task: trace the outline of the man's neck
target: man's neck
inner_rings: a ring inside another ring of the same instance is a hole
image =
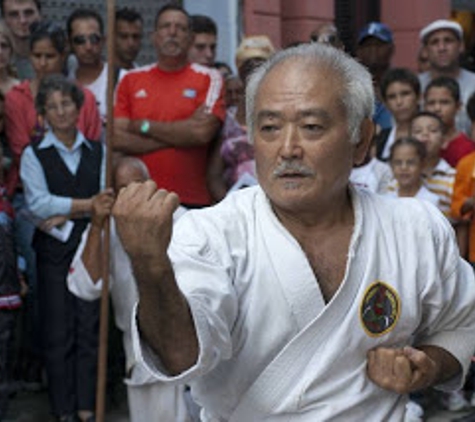
[[[304,238],[313,233],[329,230],[338,225],[344,224],[353,223],[354,219],[354,215],[353,208],[349,191],[345,190],[339,197],[332,200],[326,206],[323,204],[312,206],[309,211],[288,211],[277,206],[273,205],[274,212],[284,226],[298,239]]]
[[[104,66],[104,62],[100,62],[96,65],[86,66],[80,64],[76,72],[76,77],[77,81],[84,85],[89,85],[96,81],[96,80],[100,75],[103,70]]]
[[[116,57],[115,62],[115,67],[118,68],[128,70],[133,69],[135,66],[133,62],[123,61]]]
[[[16,56],[24,58],[24,57],[28,57],[30,53],[30,47],[29,38],[21,38],[15,37],[14,40],[14,53]]]
[[[458,79],[461,70],[459,66],[454,68],[440,69],[433,69],[429,70],[431,79],[432,80],[436,78],[441,76],[445,76],[450,77],[456,80]]]
[[[162,70],[167,72],[171,72],[180,70],[187,66],[188,65],[188,61],[186,57],[179,56],[181,57],[159,57],[158,63],[158,67]]]

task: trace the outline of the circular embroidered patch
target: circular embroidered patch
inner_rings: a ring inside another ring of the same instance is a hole
[[[362,325],[367,334],[373,337],[381,336],[390,331],[394,328],[399,318],[400,312],[400,299],[396,291],[391,287],[380,281],[376,281],[367,288],[360,307],[360,317]]]

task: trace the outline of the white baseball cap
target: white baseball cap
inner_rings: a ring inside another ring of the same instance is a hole
[[[436,31],[444,29],[453,31],[460,40],[463,38],[463,30],[460,24],[454,21],[444,19],[440,19],[433,22],[428,25],[421,30],[419,36],[421,42],[425,42],[426,38],[432,33]]]

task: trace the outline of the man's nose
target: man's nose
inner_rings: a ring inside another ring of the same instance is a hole
[[[169,34],[172,35],[176,35],[178,31],[178,26],[174,24],[171,24],[168,29]]]
[[[298,129],[293,125],[288,125],[283,132],[283,142],[281,150],[281,156],[284,158],[295,158],[301,156],[302,150],[301,145],[301,141],[299,137]]]
[[[207,58],[212,58],[213,56],[213,48],[211,47],[206,47],[205,49],[205,53]]]
[[[25,13],[19,13],[19,19],[21,24],[24,24],[28,22],[28,19]]]
[[[92,49],[94,46],[93,42],[89,39],[87,37],[85,44],[84,44],[87,49]]]
[[[440,41],[437,45],[438,49],[441,50],[445,50],[447,46],[447,45],[444,41]]]

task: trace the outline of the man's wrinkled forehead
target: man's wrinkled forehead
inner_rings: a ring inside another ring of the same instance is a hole
[[[348,112],[345,100],[345,95],[347,83],[343,80],[343,76],[331,63],[314,56],[296,56],[290,57],[275,65],[262,79],[255,96],[253,115],[256,122],[260,119],[270,116],[274,111],[272,102],[266,100],[275,94],[286,93],[295,98],[295,94],[298,90],[303,96],[310,89],[315,90],[315,95],[310,97],[306,96],[305,105],[299,101],[293,103],[298,107],[295,118],[301,118],[313,116],[327,121],[329,117],[328,110],[324,109],[334,103],[337,111],[348,118]],[[288,81],[292,81],[287,85]]]
[[[450,29],[443,28],[443,29],[436,30],[430,33],[426,36],[424,40],[426,45],[429,45],[437,39],[444,38],[449,38],[454,39],[459,42],[461,42],[461,40],[457,33],[454,30]]]
[[[157,16],[156,23],[156,29],[160,26],[170,22],[183,24],[187,30],[191,32],[191,25],[189,16],[181,10],[173,9],[169,9],[164,11]]]
[[[279,92],[291,78],[298,80],[303,86],[307,86],[309,81],[313,80],[317,81],[320,77],[326,80],[332,85],[338,76],[334,69],[333,71],[329,64],[323,62],[314,57],[294,56],[283,60],[272,67],[262,79],[256,93],[256,101],[264,86],[267,93]]]

